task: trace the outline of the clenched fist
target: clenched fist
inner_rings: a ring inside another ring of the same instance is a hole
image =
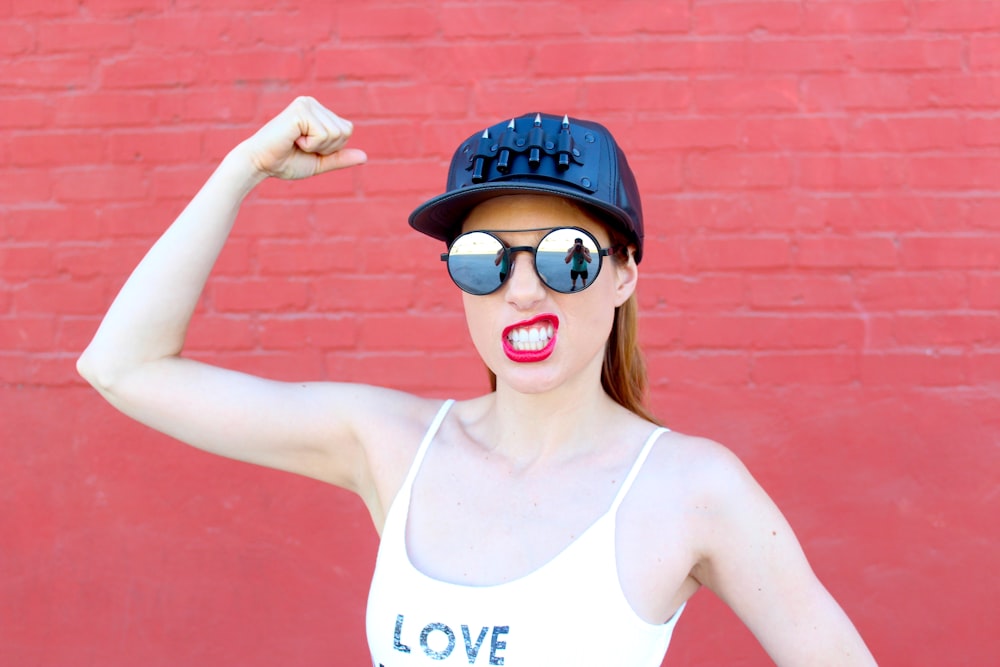
[[[298,97],[284,110],[242,144],[256,170],[265,175],[286,179],[300,179],[337,169],[363,164],[367,159],[366,153],[358,149],[345,147],[353,131],[352,123],[338,116],[311,97]]]

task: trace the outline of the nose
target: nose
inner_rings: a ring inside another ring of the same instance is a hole
[[[545,287],[538,275],[533,264],[534,259],[532,253],[521,251],[513,254],[511,258],[511,271],[504,286],[506,300],[518,309],[527,310],[545,298]]]

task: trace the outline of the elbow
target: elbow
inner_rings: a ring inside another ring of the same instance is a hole
[[[94,352],[89,348],[80,355],[76,362],[76,371],[82,378],[103,395],[109,394],[114,386],[116,374],[111,364],[100,362]]]

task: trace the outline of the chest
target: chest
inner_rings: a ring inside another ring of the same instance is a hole
[[[693,563],[685,535],[684,515],[671,505],[667,492],[652,506],[649,498],[639,498],[621,491],[631,465],[595,465],[570,467],[540,475],[513,475],[501,467],[486,465],[446,466],[432,460],[426,461],[413,483],[405,530],[406,553],[415,568],[436,580],[469,586],[488,586],[522,581],[548,566],[581,568],[586,577],[603,577],[614,586],[618,586],[637,615],[654,623],[666,620],[686,596],[678,597]]]

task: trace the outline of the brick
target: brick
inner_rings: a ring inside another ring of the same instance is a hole
[[[630,145],[641,147],[642,151],[658,151],[664,149],[702,148],[706,149],[727,148],[734,149],[740,147],[743,134],[740,124],[728,119],[708,117],[665,119],[653,121],[639,121],[626,128],[621,137],[615,138],[626,146]]]
[[[939,149],[950,150],[963,143],[963,138],[966,134],[963,120],[952,116],[932,116],[930,117],[877,117],[858,119],[853,125],[846,143],[847,148],[862,151],[910,151]]]
[[[969,276],[969,306],[973,308],[1000,310],[1000,274],[994,273],[992,274],[974,274]]]
[[[53,279],[34,280],[13,290],[13,306],[19,314],[45,314],[58,313],[66,315],[84,315],[105,311],[109,302],[102,284],[93,281],[79,282],[59,278]]]
[[[232,237],[253,240],[275,237],[301,237],[312,229],[312,222],[315,215],[316,205],[308,201],[270,201],[252,197],[245,201],[241,208],[232,232]]]
[[[133,26],[127,21],[101,21],[90,19],[81,20],[40,22],[37,26],[37,43],[39,51],[47,53],[74,52],[78,53],[92,52],[106,58],[111,53],[128,49],[132,46],[133,36]]]
[[[369,314],[359,316],[359,347],[364,350],[411,350],[416,342],[422,350],[452,350],[457,348],[460,343],[467,335],[467,328],[464,316],[457,314]]]
[[[723,352],[703,352],[693,353],[684,351],[676,352],[653,352],[647,355],[650,388],[674,385],[699,385],[746,386],[750,380],[750,361],[746,354]]]
[[[358,80],[372,82],[387,79],[413,80],[420,68],[412,49],[391,45],[374,48],[367,46],[345,46],[317,48],[314,57],[314,67],[320,81],[330,76],[339,80]]]
[[[540,75],[551,75],[565,70],[567,66],[567,54],[573,54],[573,68],[578,71],[587,72],[592,76],[619,74],[633,76],[637,71],[674,73],[687,70],[719,72],[742,70],[745,61],[747,45],[739,40],[700,41],[696,42],[669,40],[629,41],[609,41],[595,40],[577,41],[568,40],[558,43],[545,43],[538,45],[532,59],[534,72]]]
[[[969,355],[969,363],[970,369],[969,382],[974,386],[981,386],[989,384],[997,384],[1000,380],[1000,352],[982,351],[980,352],[974,352]]]
[[[398,195],[402,193],[438,193],[442,187],[442,171],[435,162],[417,159],[417,160],[400,160],[376,162],[369,162],[355,172],[360,175],[363,190],[370,196]]]
[[[796,111],[800,108],[799,91],[800,83],[797,77],[783,76],[758,77],[754,76],[739,76],[723,78],[698,78],[692,83],[694,107],[701,112],[740,111]],[[780,127],[781,123],[773,123],[774,126]]]
[[[360,39],[358,40],[424,37],[437,33],[441,27],[436,14],[433,10],[418,6],[370,6],[365,3],[341,5],[339,13],[339,32],[343,39]]]
[[[120,131],[101,137],[93,136],[94,141],[99,139],[107,145],[108,160],[113,163],[150,163],[155,165],[197,162],[201,155],[202,138],[199,133],[186,130],[148,131]]]
[[[196,351],[189,356],[195,359],[241,372],[286,382],[304,382],[328,379],[321,375],[324,365],[321,353],[315,350],[302,348],[295,351],[254,351],[242,352]]]
[[[121,201],[141,199],[145,198],[149,191],[146,175],[137,169],[122,167],[103,167],[94,166],[85,168],[69,168],[52,173],[53,196],[57,201],[71,203],[76,202],[117,200]]]
[[[921,30],[938,32],[943,31],[970,32],[995,30],[1000,29],[1000,7],[992,0],[922,0],[915,5],[913,26]]]
[[[805,110],[810,112],[828,114],[842,110],[909,110],[913,104],[911,94],[913,86],[913,78],[895,73],[857,73],[817,74],[804,77],[800,86],[800,96]]]
[[[271,178],[259,185],[254,192],[255,196],[264,199],[279,199],[293,201],[324,198],[337,198],[352,194],[357,190],[362,174],[370,170],[371,165],[367,164],[359,168],[330,172],[302,180],[288,181]]]
[[[962,199],[968,206],[967,226],[972,229],[1000,230],[1000,199],[987,196],[980,199],[971,197]]]
[[[752,276],[748,282],[749,295],[748,302],[754,309],[786,309],[807,310],[852,309],[854,300],[854,291],[851,279],[841,276],[786,275],[788,276]]]
[[[87,0],[86,5],[88,13],[98,19],[107,18],[123,18],[136,16],[149,11],[149,4],[141,0]]]
[[[206,350],[233,351],[249,350],[254,348],[258,342],[255,332],[256,328],[250,317],[243,315],[208,315],[202,314],[194,317],[185,337],[185,351],[202,351]]]
[[[0,239],[15,239],[23,243],[50,243],[54,238],[64,241],[74,241],[103,239],[105,235],[104,229],[93,206],[87,205],[65,206],[57,206],[46,203],[38,206],[22,208],[10,208],[0,219]]]
[[[199,78],[201,66],[210,67],[212,63],[204,63],[204,56],[192,54],[183,55],[172,54],[168,55],[134,55],[107,62],[101,68],[100,75],[102,86],[108,89],[149,89],[178,87],[192,84]]]
[[[873,386],[883,385],[904,386],[920,385],[925,386],[961,386],[968,383],[968,360],[964,355],[953,353],[944,353],[897,352],[893,353],[863,354],[860,361],[860,377],[863,384]]]
[[[0,21],[0,55],[9,56],[16,56],[29,53],[36,48],[36,32],[30,24],[5,21]]]
[[[20,97],[4,93],[4,113],[0,114],[0,129],[8,129],[25,130],[41,128],[47,128],[52,122],[55,104],[51,98],[47,96]]]
[[[71,385],[83,385],[84,381],[75,370],[75,361],[78,354],[68,353],[27,354],[0,352],[0,385],[5,385],[56,387]]]
[[[40,167],[45,166],[52,168],[69,165],[77,165],[91,163],[103,163],[106,159],[106,137],[95,134],[86,134],[67,132],[32,132],[9,136],[9,156],[6,162],[12,166]]]
[[[266,349],[284,349],[295,350],[301,347],[309,347],[322,350],[339,349],[351,349],[357,346],[359,342],[357,319],[353,317],[343,317],[336,315],[332,316],[313,316],[269,317],[262,319],[260,326],[260,343]]]
[[[53,186],[49,178],[43,175],[45,171],[40,168],[0,168],[0,205],[9,203],[24,204],[28,202],[49,202],[52,195]]]
[[[52,261],[55,249],[50,245],[34,245],[10,244],[0,246],[0,264],[5,281],[20,281],[31,278],[46,277],[52,272]]]
[[[53,250],[53,258],[49,266],[60,275],[66,275],[76,279],[88,279],[103,275],[120,276],[128,275],[144,256],[150,244],[144,241],[138,242],[120,242],[99,245],[89,244],[62,244]]]
[[[855,268],[859,267],[874,268],[894,268],[898,262],[898,251],[895,239],[886,237],[841,237],[827,236],[823,237],[801,238],[796,240],[795,257],[796,266],[812,268]]]
[[[890,328],[893,341],[898,345],[905,347],[936,347],[963,346],[975,344],[995,344],[1000,338],[1000,315],[995,313],[983,314],[957,314],[937,312],[931,314],[894,314],[890,321]]]
[[[688,157],[686,163],[686,177],[688,183],[698,189],[722,189],[773,188],[786,186],[792,181],[792,170],[790,161],[786,157],[766,154],[746,154],[731,152],[718,152],[709,154],[693,154]]]
[[[850,120],[846,118],[789,116],[783,117],[779,121],[772,117],[753,117],[745,119],[742,123],[742,147],[748,151],[774,151],[783,150],[806,151],[838,151],[843,149],[850,133]]]
[[[30,90],[41,91],[63,90],[88,87],[94,79],[93,66],[89,55],[72,54],[64,56],[33,57],[29,56],[8,60],[0,70],[0,88],[18,88],[21,92]]]
[[[463,114],[472,102],[473,97],[468,90],[451,85],[436,85],[425,83],[418,84],[373,84],[367,87],[366,113],[367,117],[382,116],[396,119],[401,109],[407,109],[408,113],[417,114],[421,117],[457,117]],[[381,132],[385,126],[373,124],[354,130],[361,133],[356,137],[368,147],[373,136]],[[407,147],[417,148],[422,144],[415,133],[413,123],[408,121],[404,123],[410,131],[397,150]],[[330,99],[336,103],[336,109],[340,112],[343,95],[338,93]]]
[[[605,35],[656,35],[688,32],[690,28],[690,9],[688,3],[665,3],[658,0],[632,0],[625,2],[609,4],[601,0],[585,0],[579,4],[581,16],[574,16],[575,21],[586,29],[586,34]]]
[[[801,8],[799,4],[781,1],[767,1],[760,0],[753,2],[701,3],[693,5],[692,22],[694,30],[699,34],[741,34],[757,32],[772,33],[793,33],[799,30],[801,23]]]
[[[973,268],[996,269],[1000,264],[1000,236],[908,236],[903,238],[900,253],[902,265],[907,268],[916,269],[957,268]]]
[[[378,352],[361,357],[345,359],[335,354],[326,356],[329,375],[343,381],[363,382],[428,395],[437,395],[437,391],[446,390],[447,395],[453,395],[456,390],[467,391],[472,386],[483,392],[488,390],[487,375],[483,364],[472,351],[457,353]]]
[[[917,156],[910,158],[910,184],[918,188],[952,190],[968,190],[991,189],[1000,181],[1000,160],[990,155],[963,155],[946,154],[938,156]]]
[[[443,4],[436,19],[428,16],[417,16],[418,20],[424,23],[423,28],[429,32],[433,31],[436,23],[442,37],[449,40],[463,39],[477,39],[482,40],[536,37],[551,39],[561,36],[580,33],[580,23],[576,20],[566,20],[566,9],[558,4],[550,3],[539,3],[531,8],[530,15],[509,5],[480,3],[462,4]]]
[[[962,307],[968,302],[969,290],[966,277],[961,273],[952,272],[919,274],[911,272],[904,273],[875,273],[856,279],[856,287],[859,303],[866,310],[885,310],[908,309],[923,310],[952,309]]]
[[[216,83],[257,82],[274,81],[281,82],[300,80],[306,72],[306,65],[303,55],[300,51],[290,51],[278,49],[257,49],[252,51],[238,52],[221,52],[202,56],[198,76],[201,82]]]
[[[861,2],[850,1],[839,1],[809,2],[802,5],[802,22],[803,32],[812,34],[861,33],[902,32],[910,28],[910,9],[906,0],[868,0]]]
[[[236,24],[242,21],[242,16],[220,11],[206,11],[204,7],[195,12],[186,13],[182,12],[135,17],[128,22],[134,35],[136,44],[141,45],[144,50],[178,53],[201,51],[208,45],[226,44],[228,48],[233,48],[233,34],[236,30]],[[273,24],[280,23],[269,17]]]
[[[784,238],[735,237],[731,238],[693,238],[689,240],[685,252],[691,266],[699,270],[780,268],[789,266],[791,259],[791,247],[788,239]]]
[[[886,156],[864,156],[837,154],[820,156],[804,155],[797,158],[797,184],[804,188],[828,191],[847,191],[888,189],[897,188],[905,184],[907,176],[907,162],[903,159]]]
[[[322,312],[339,313],[355,311],[359,312],[396,313],[414,308],[416,297],[416,285],[411,276],[395,274],[384,276],[356,276],[348,275],[322,278],[314,281],[315,307]],[[440,268],[431,264],[428,257],[427,270],[432,270]]]
[[[905,39],[895,38],[852,42],[852,60],[859,69],[871,71],[922,71],[940,69],[960,71],[962,67],[963,47],[962,40],[957,38]]]
[[[680,151],[668,151],[663,150],[650,154],[644,154],[637,151],[632,153],[628,158],[629,163],[643,192],[644,197],[654,191],[667,192],[675,192],[683,189],[684,179],[684,157]]]
[[[265,312],[295,312],[304,310],[310,302],[310,288],[306,282],[286,280],[231,279],[214,281],[209,291],[212,304],[216,313]]]
[[[970,38],[969,51],[969,62],[973,70],[995,69],[1000,67],[1000,37],[992,36],[974,36]]]
[[[838,385],[849,384],[858,380],[858,365],[857,356],[852,353],[819,353],[801,352],[779,353],[770,352],[754,354],[752,361],[752,369],[749,374],[756,385],[821,385]]]
[[[924,76],[914,77],[910,83],[910,98],[914,107],[951,108],[963,108],[967,107],[992,109],[1000,105],[1000,75],[980,74],[965,75],[957,73],[941,76]]]
[[[851,62],[851,44],[845,39],[813,39],[811,40],[765,40],[748,42],[746,49],[746,67],[751,71],[810,72],[825,72],[846,70]]]
[[[108,92],[102,90],[92,93],[85,92],[63,96],[54,113],[54,125],[63,128],[100,128],[130,126],[147,128],[152,118],[155,101],[154,95],[147,92]]]
[[[318,242],[308,239],[291,240],[287,238],[278,241],[264,240],[257,244],[256,257],[261,275],[289,275],[326,274],[332,272],[345,271],[352,263],[350,246],[344,243],[326,242]]]
[[[662,308],[679,309],[685,312],[700,310],[712,311],[724,307],[738,307],[746,302],[746,286],[743,276],[717,275],[700,275],[696,277],[678,277],[640,274],[640,278],[638,294],[640,307],[644,309]]]
[[[1000,118],[966,118],[962,123],[962,135],[960,143],[973,147],[995,147],[1000,146]]]
[[[6,352],[21,351],[52,351],[55,347],[57,319],[49,314],[38,316],[29,316],[21,315],[13,317],[7,316],[0,316],[0,349]]]
[[[155,201],[164,200],[178,200],[189,199],[194,196],[209,177],[213,170],[211,165],[201,165],[188,163],[181,165],[157,165],[149,171],[146,179],[148,196]],[[139,170],[138,165],[135,170]]]
[[[170,90],[158,91],[153,100],[148,122],[153,121],[173,124],[210,123],[214,126],[220,124],[230,125],[237,124],[246,124],[248,128],[239,131],[239,136],[234,140],[227,140],[227,148],[231,148],[239,141],[251,135],[265,121],[256,122],[256,118],[260,101],[260,92],[255,89],[223,89],[220,85],[208,90]],[[286,95],[286,102],[290,102],[292,96]],[[215,132],[211,132],[208,136],[215,136]]]

